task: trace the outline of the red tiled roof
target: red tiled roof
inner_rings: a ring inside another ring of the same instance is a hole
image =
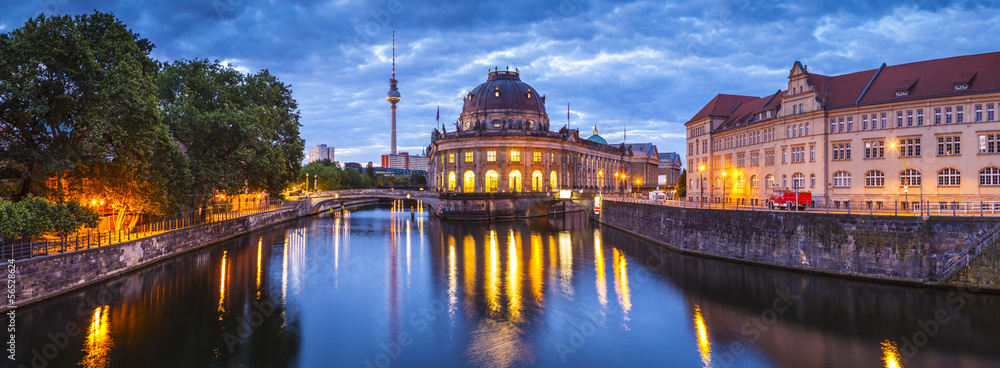
[[[714,98],[689,120],[689,122],[698,120],[709,116],[722,117],[729,117],[735,108],[741,104],[747,102],[752,101],[759,98],[752,96],[731,95],[725,94],[719,94]]]
[[[854,106],[872,78],[879,69],[871,69],[863,71],[830,77],[817,75],[815,79],[819,83],[824,85],[823,90],[816,89],[819,91],[818,97],[823,105],[829,108],[833,108],[850,106]]]
[[[885,67],[874,80],[868,90],[858,102],[858,106],[880,103],[956,95],[975,94],[1000,91],[1000,52],[961,56],[917,62]],[[896,97],[897,88],[913,81],[907,96]],[[955,91],[955,84],[969,84],[968,89]]]
[[[754,120],[752,121],[748,118],[759,112],[764,111],[778,107],[781,103],[781,99],[784,95],[785,91],[777,91],[775,94],[764,97],[756,98],[756,99],[742,104],[733,112],[729,118],[716,129],[713,133],[746,126],[756,123],[764,120]]]

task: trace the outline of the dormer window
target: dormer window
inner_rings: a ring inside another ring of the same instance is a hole
[[[901,84],[895,88],[895,96],[898,97],[908,96],[909,93],[917,82],[917,79],[910,80],[906,80]]]
[[[969,86],[973,81],[977,74],[977,72],[970,73],[962,73],[957,79],[953,81],[953,85],[954,91],[961,91],[968,90]]]
[[[970,87],[969,86],[968,84],[958,84],[954,85],[954,90],[957,91],[966,90]]]
[[[496,87],[495,92],[495,97],[499,98],[500,96],[500,94],[499,87]]]
[[[903,91],[896,91],[896,97],[908,96],[908,92],[910,91],[905,91],[905,90]]]
[[[527,99],[531,99],[532,97],[532,95],[530,91],[526,94]]]

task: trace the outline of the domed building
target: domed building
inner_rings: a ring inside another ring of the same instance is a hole
[[[627,173],[631,152],[626,145],[610,145],[594,131],[594,135],[587,139],[580,138],[578,130],[570,130],[565,127],[556,132],[548,130],[550,124],[545,105],[546,97],[520,79],[519,71],[498,70],[490,71],[487,81],[473,88],[463,99],[463,109],[452,131],[434,129],[428,155],[430,159],[429,186],[437,191],[447,193],[508,193],[543,192],[565,189],[592,191],[623,191],[629,184],[623,179]]]

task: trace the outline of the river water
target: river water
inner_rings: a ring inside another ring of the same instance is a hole
[[[1000,367],[1000,296],[959,290],[938,290],[853,281],[681,255],[610,228],[589,223],[582,214],[497,223],[444,223],[422,212],[397,211],[387,207],[289,222],[197,250],[88,288],[17,310],[16,362],[27,367],[720,367]],[[19,366],[6,358],[2,366]]]

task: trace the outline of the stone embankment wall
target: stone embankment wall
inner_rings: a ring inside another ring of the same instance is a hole
[[[299,217],[297,206],[227,220],[174,230],[153,236],[113,245],[18,261],[14,264],[16,285],[15,305],[18,306],[44,299],[61,293],[108,279],[166,258],[249,232]],[[7,298],[0,298],[0,310],[11,309]]]
[[[1000,218],[941,217],[877,216],[771,211],[740,211],[713,209],[683,208],[636,203],[606,201],[598,221],[685,252],[768,265],[847,276],[922,283],[944,279],[949,265],[967,251],[978,235],[996,227]],[[968,277],[962,285],[997,289],[996,284],[969,283]]]

